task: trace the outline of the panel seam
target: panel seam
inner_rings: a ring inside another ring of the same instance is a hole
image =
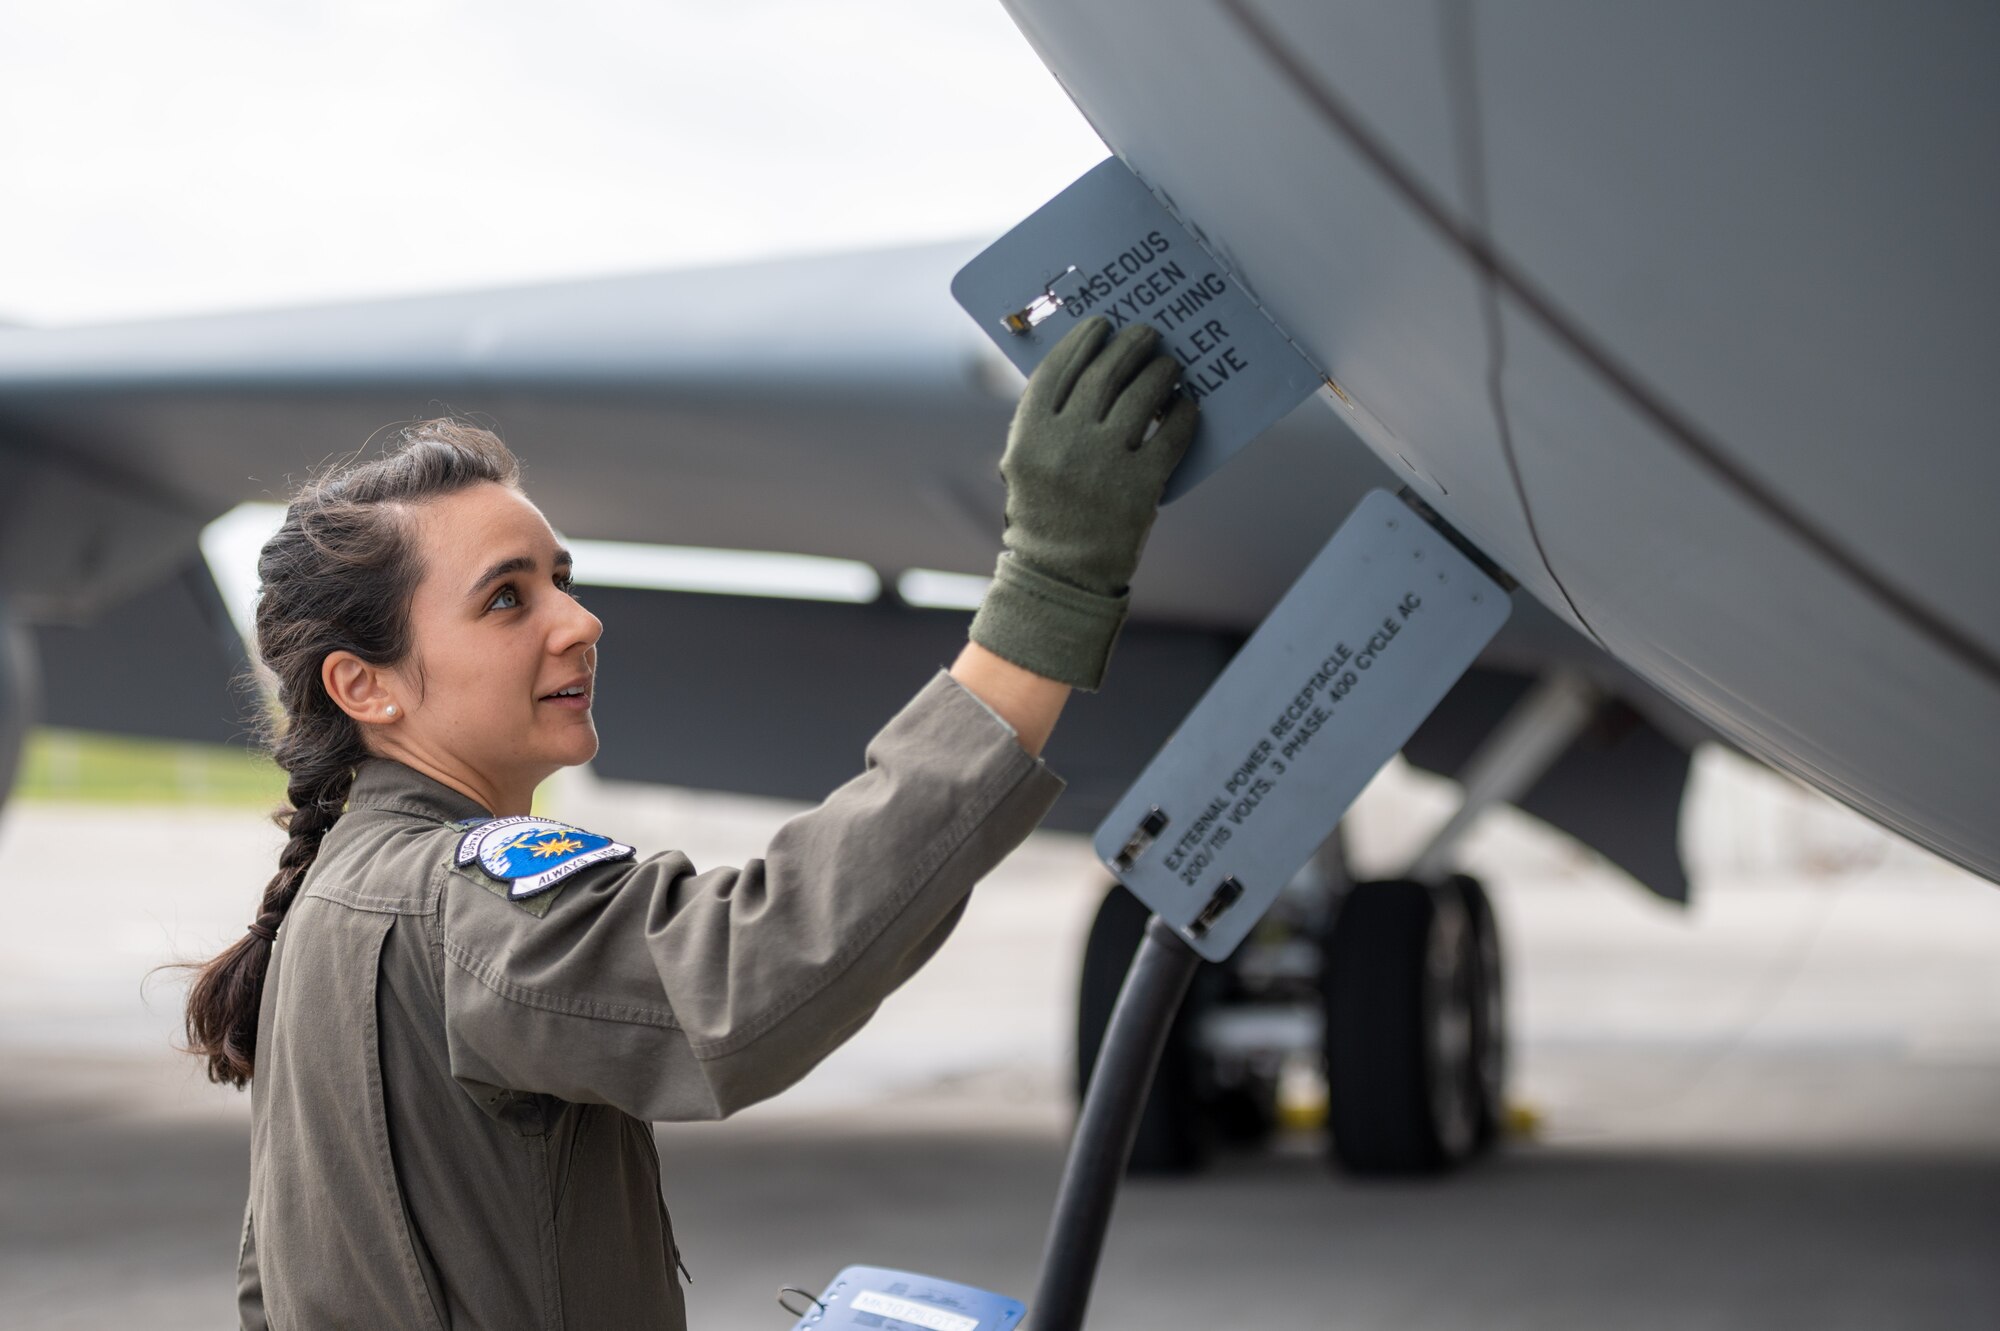
[[[1471,38],[1472,17],[1463,0],[1444,0],[1443,55],[1445,93],[1455,122],[1454,145],[1460,180],[1472,226],[1481,234],[1491,235],[1484,172],[1483,130],[1478,102],[1475,58]],[[1600,648],[1610,650],[1565,585],[1548,556],[1520,467],[1503,388],[1506,348],[1497,281],[1488,250],[1472,253],[1479,275],[1479,302],[1488,344],[1486,390],[1509,477],[1537,558],[1579,625]]]
[[[1843,573],[1885,611],[1991,685],[2000,685],[2000,656],[1900,590],[1818,528],[1625,367],[1579,328],[1482,236],[1455,219],[1362,123],[1353,111],[1308,69],[1245,0],[1215,0],[1292,89],[1423,218],[1472,261],[1490,272],[1493,282],[1636,411],[1740,498]]]

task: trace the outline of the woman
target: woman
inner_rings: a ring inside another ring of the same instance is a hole
[[[260,559],[259,646],[284,714],[274,756],[288,774],[287,844],[247,936],[203,968],[189,996],[188,1034],[213,1079],[253,1090],[252,1174],[238,1272],[244,1327],[683,1327],[685,1316],[649,1120],[717,1118],[793,1083],[865,1021],[876,1004],[940,946],[972,885],[1034,828],[1062,785],[1037,759],[1071,687],[1096,688],[1125,610],[1124,594],[1165,480],[1193,434],[1194,405],[1172,395],[1178,368],[1143,327],[1110,338],[1101,318],[1077,327],[1033,375],[1008,436],[1006,548],[963,653],[876,736],[863,773],[779,831],[764,860],[700,873],[675,851],[641,859],[612,839],[527,816],[538,783],[597,751],[590,705],[601,623],[570,595],[570,559],[518,485],[514,460],[492,435],[447,421],[413,428],[388,456],[340,470],[302,491]]]

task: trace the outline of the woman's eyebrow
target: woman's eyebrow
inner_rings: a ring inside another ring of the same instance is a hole
[[[535,572],[537,562],[530,556],[521,555],[501,560],[487,569],[469,588],[466,594],[470,596],[476,595],[489,583],[498,578],[511,573],[522,572]]]
[[[490,582],[507,574],[520,572],[533,573],[537,568],[537,562],[532,556],[520,555],[500,561],[489,568],[472,584],[466,593],[468,597],[476,595]],[[559,570],[573,566],[572,554],[566,549],[559,547],[554,552],[552,564],[555,569]]]

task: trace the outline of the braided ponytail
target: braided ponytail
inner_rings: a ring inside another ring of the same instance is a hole
[[[344,650],[373,665],[396,665],[410,652],[409,603],[421,574],[407,519],[407,507],[485,482],[517,485],[519,467],[504,445],[488,432],[447,419],[410,426],[383,457],[338,469],[307,486],[290,505],[283,527],[260,552],[257,627],[259,657],[274,679],[281,716],[269,738],[274,759],[288,774],[287,807],[272,816],[289,837],[244,936],[196,970],[186,1011],[187,1051],[206,1059],[209,1080],[244,1088],[253,1074],[261,997],[278,932],[326,836],[342,814],[360,762],[370,754],[360,726],[328,697],[319,673],[327,655]]]

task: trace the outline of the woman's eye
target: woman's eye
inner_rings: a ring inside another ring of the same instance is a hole
[[[517,608],[520,603],[517,591],[511,584],[499,590],[488,606],[488,610]]]

